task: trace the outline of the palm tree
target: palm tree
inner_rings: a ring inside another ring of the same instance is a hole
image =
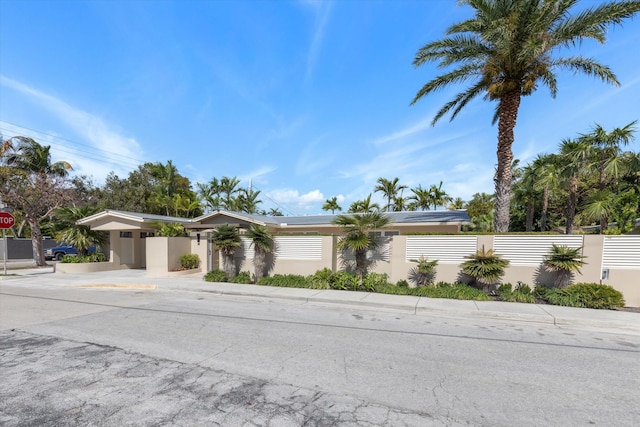
[[[410,189],[413,195],[408,198],[414,201],[410,203],[409,208],[411,210],[429,210],[431,205],[431,195],[429,190],[423,188],[420,184],[416,187]]]
[[[269,208],[271,209],[267,212],[265,212],[266,215],[271,216],[283,216],[282,210],[281,212],[279,208]]]
[[[63,177],[68,176],[68,171],[73,169],[71,165],[65,161],[51,162],[50,146],[42,146],[30,137],[17,136],[5,140],[0,146],[0,156],[4,157],[4,161],[6,165],[28,172]],[[19,142],[14,145],[14,141]]]
[[[251,188],[247,189],[243,188],[238,191],[239,195],[235,200],[233,210],[254,214],[258,212],[258,205],[263,202],[258,197],[262,190],[254,190]]]
[[[234,226],[228,224],[224,224],[215,228],[212,232],[211,238],[212,240],[214,249],[218,250],[222,253],[223,269],[229,278],[235,276],[236,270],[234,259],[236,249],[241,246],[241,241],[238,229]]]
[[[153,224],[157,231],[157,235],[161,237],[187,237],[188,234],[184,227],[184,225],[180,223],[172,223],[158,222]]]
[[[572,234],[577,207],[579,178],[590,169],[590,147],[585,141],[565,139],[561,142],[560,149],[560,154],[563,164],[562,174],[564,179],[568,181],[568,198],[565,213],[566,220],[565,233]]]
[[[597,171],[598,175],[598,191],[589,203],[594,205],[590,212],[597,212],[597,215],[591,215],[592,218],[597,218],[600,223],[600,233],[604,233],[608,227],[608,222],[610,215],[610,209],[603,209],[603,203],[607,203],[607,199],[613,198],[607,196],[607,187],[611,184],[615,187],[616,182],[624,169],[625,159],[621,147],[633,142],[636,120],[622,128],[616,128],[609,133],[598,124],[589,134],[581,135],[580,139],[587,144],[590,148],[593,159],[592,164]]]
[[[581,274],[580,269],[585,264],[584,260],[585,256],[582,255],[582,247],[578,248],[572,248],[565,246],[553,244],[549,253],[545,256],[542,264],[545,269],[550,272],[556,273],[555,286],[559,288],[564,288],[570,284],[574,272]]]
[[[429,189],[429,197],[430,201],[433,205],[435,211],[439,205],[444,207],[447,203],[451,201],[451,197],[442,189],[442,181],[440,181],[439,186],[431,185]]]
[[[337,197],[335,196],[330,199],[326,200],[322,207],[322,210],[327,211],[331,210],[333,215],[334,214],[336,210],[341,211],[342,207],[338,204]]]
[[[450,210],[459,210],[464,209],[465,202],[462,198],[458,197],[452,199],[449,204],[447,209]]]
[[[485,290],[491,285],[497,283],[504,274],[504,270],[510,262],[495,254],[493,250],[485,250],[484,244],[481,250],[478,250],[475,254],[465,257],[468,260],[461,264],[462,272],[467,275],[473,278],[473,284]]]
[[[559,157],[553,154],[547,154],[545,155],[538,155],[531,165],[532,172],[535,180],[534,186],[542,189],[542,203],[540,223],[540,231],[546,231],[548,207],[550,196],[550,192],[559,186],[560,172]]]
[[[366,198],[362,200],[358,200],[352,203],[349,208],[349,213],[368,213],[381,210],[377,203],[371,203],[371,199],[372,195],[370,193]]]
[[[266,256],[273,251],[273,236],[267,227],[252,224],[249,229],[246,235],[251,240],[251,244],[254,248],[254,260],[253,258],[255,281],[257,283],[265,275]]]
[[[387,204],[384,208],[388,211],[391,211],[393,206],[392,202],[398,195],[400,192],[400,198],[403,190],[408,187],[405,185],[399,185],[399,178],[397,177],[392,180],[380,177],[377,181],[377,184],[374,189],[374,192],[382,192],[387,199]]]
[[[223,194],[222,205],[225,209],[232,210],[234,209],[235,201],[235,195],[239,190],[238,186],[240,182],[239,178],[223,176],[220,181],[219,184],[220,193]]]
[[[57,230],[55,237],[58,242],[64,242],[77,248],[81,255],[86,255],[90,246],[100,246],[105,244],[108,239],[108,235],[103,231],[92,230],[89,226],[83,225],[78,225],[77,221],[84,218],[99,212],[99,208],[86,205],[79,207],[60,207],[54,211],[52,220]]]
[[[536,178],[534,169],[531,167],[524,167],[520,177],[514,184],[513,189],[514,201],[522,206],[524,206],[526,210],[525,223],[525,231],[534,231],[534,220],[536,204],[540,197],[536,183]]]
[[[587,38],[602,43],[606,42],[607,28],[631,17],[640,10],[640,0],[616,1],[583,10],[572,16],[572,8],[577,5],[577,0],[462,0],[461,3],[471,6],[475,13],[474,17],[450,26],[444,39],[429,43],[418,50],[413,63],[416,67],[436,60],[440,67],[456,66],[457,68],[438,76],[424,85],[413,98],[412,105],[425,96],[451,85],[472,81],[471,85],[457,95],[436,113],[432,125],[451,111],[451,121],[473,99],[482,95],[485,100],[497,102],[494,118],[498,125],[497,164],[495,176],[495,231],[508,232],[511,190],[514,130],[522,96],[532,95],[541,84],[548,87],[553,98],[557,91],[556,70],[566,69],[597,77],[603,81],[618,86],[619,82],[611,70],[592,59],[579,56],[557,57],[553,55],[562,49],[579,45]]]
[[[375,236],[369,233],[370,231],[383,228],[388,225],[390,221],[388,217],[378,211],[370,211],[370,212],[348,215],[338,215],[333,222],[345,230],[345,235],[338,241],[338,248],[343,251],[350,250],[354,252],[356,264],[356,271],[358,278],[359,285],[362,286],[364,276],[368,268],[367,251],[376,249],[379,243]]]
[[[220,184],[217,178],[214,177],[210,182],[206,183],[197,183],[198,191],[198,195],[203,202],[206,208],[213,211],[219,211],[222,203]]]

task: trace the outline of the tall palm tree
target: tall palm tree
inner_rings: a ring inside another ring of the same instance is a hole
[[[337,197],[335,196],[330,199],[326,200],[322,207],[322,210],[327,211],[331,210],[333,215],[334,214],[336,210],[341,211],[342,207],[338,204]]]
[[[368,268],[367,251],[372,250],[377,248],[379,243],[375,236],[369,233],[370,231],[383,228],[388,225],[390,221],[388,217],[378,211],[373,211],[364,213],[348,215],[338,215],[333,223],[343,228],[346,234],[339,240],[338,247],[342,250],[350,250],[354,252],[356,264],[356,271],[358,278],[359,285],[362,286],[364,276]]]
[[[604,207],[610,205],[612,195],[607,195],[609,186],[616,187],[617,181],[625,169],[625,157],[621,148],[634,140],[636,120],[621,128],[616,128],[609,132],[597,124],[590,133],[581,136],[580,139],[590,147],[592,159],[592,167],[596,169],[598,176],[598,191],[589,203],[593,205],[590,211],[596,215],[590,214],[592,218],[598,219],[600,223],[600,233],[604,233],[607,228],[611,210]]]
[[[215,228],[212,232],[211,237],[214,249],[219,250],[222,255],[223,270],[230,278],[236,275],[236,269],[234,259],[236,249],[241,246],[241,241],[238,229],[234,226],[228,224],[224,224]]]
[[[51,162],[50,146],[41,145],[31,138],[21,136],[17,136],[5,140],[0,146],[0,156],[3,157],[6,165],[28,172],[63,177],[68,175],[68,171],[73,169],[71,165],[65,161]]]
[[[451,200],[447,208],[449,210],[459,210],[464,209],[465,202],[462,198],[458,197],[456,197]]]
[[[399,184],[399,178],[397,177],[391,180],[381,177],[377,179],[377,184],[374,188],[374,192],[382,192],[387,199],[387,203],[384,209],[388,211],[391,211],[393,207],[392,202],[398,195],[400,192],[400,197],[403,190],[408,186]]]
[[[542,84],[548,87],[553,98],[557,91],[556,70],[565,69],[590,75],[617,86],[619,82],[612,70],[592,59],[579,56],[557,57],[553,56],[563,48],[574,47],[589,38],[601,43],[606,42],[607,28],[631,17],[640,10],[640,0],[615,1],[572,13],[578,0],[461,0],[460,3],[471,6],[475,12],[473,17],[449,27],[444,39],[428,43],[417,51],[413,64],[418,67],[429,62],[438,62],[440,67],[457,67],[427,82],[414,97],[412,105],[425,96],[451,85],[472,81],[471,85],[457,95],[436,113],[432,125],[450,111],[452,121],[470,101],[479,96],[487,100],[497,102],[494,118],[498,125],[497,164],[495,176],[495,231],[508,232],[511,190],[514,130],[522,97],[530,95]]]
[[[254,214],[258,212],[258,205],[263,202],[258,197],[262,190],[254,190],[251,188],[247,189],[243,188],[238,191],[239,194],[234,205],[234,210],[247,213]]]
[[[381,210],[377,203],[372,203],[371,200],[372,195],[370,193],[367,197],[362,200],[358,200],[352,203],[349,208],[349,213],[368,213]]]
[[[266,256],[273,251],[273,236],[267,227],[252,224],[249,229],[246,235],[251,240],[251,244],[254,248],[254,259],[253,259],[255,279],[256,283],[265,275]]]
[[[534,231],[534,219],[536,206],[540,196],[536,182],[535,170],[531,167],[526,167],[522,169],[520,178],[514,183],[513,191],[514,193],[514,201],[525,207],[526,211],[525,222],[525,231]]]
[[[451,201],[451,197],[442,189],[442,181],[440,181],[439,186],[431,185],[429,189],[429,197],[430,201],[433,205],[435,211],[439,205],[444,207],[447,203]]]
[[[550,153],[545,155],[538,155],[531,165],[532,172],[535,179],[534,186],[542,189],[542,203],[540,223],[540,231],[546,231],[549,200],[552,190],[558,187],[560,178],[560,165],[558,156]]]
[[[239,191],[238,184],[239,186],[240,180],[235,177],[231,177],[223,176],[220,181],[219,184],[220,193],[223,195],[222,202],[222,206],[226,209],[233,210],[235,202],[235,196]]]
[[[562,173],[564,179],[568,181],[568,198],[565,213],[566,222],[565,229],[565,234],[572,234],[574,225],[578,201],[578,186],[580,178],[590,169],[590,147],[588,143],[578,140],[564,139],[560,145],[560,156],[563,164]]]
[[[429,210],[431,205],[431,194],[429,189],[424,189],[420,184],[416,187],[410,189],[413,195],[408,198],[412,201],[409,206],[409,210]]]

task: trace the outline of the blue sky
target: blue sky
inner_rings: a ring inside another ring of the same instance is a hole
[[[0,0],[0,131],[5,138],[25,134],[52,147],[53,158],[69,160],[77,173],[90,175],[98,185],[111,170],[123,178],[140,163],[171,160],[194,183],[225,175],[238,177],[264,192],[262,208],[280,207],[286,214],[318,214],[325,199],[338,195],[343,208],[372,192],[378,177],[396,178],[409,187],[442,183],[451,196],[469,200],[474,192],[492,192],[497,130],[491,123],[494,105],[477,99],[451,123],[447,117],[431,128],[432,115],[460,89],[446,90],[408,106],[418,89],[441,71],[431,64],[415,69],[411,63],[416,52],[425,43],[443,37],[446,27],[471,15],[454,0],[223,1],[187,0],[66,1]],[[606,45],[585,42],[578,51],[613,68],[622,86],[617,88],[588,77],[559,73],[559,94],[554,101],[545,86],[522,101],[513,153],[525,164],[540,153],[554,151],[562,139],[586,132],[597,123],[608,129],[622,126],[640,118],[640,22],[638,17],[610,30]],[[601,2],[585,0],[581,3],[588,6]],[[382,202],[382,194],[374,194],[374,200]]]

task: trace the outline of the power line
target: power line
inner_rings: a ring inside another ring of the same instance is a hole
[[[293,216],[296,216],[297,214],[292,212],[282,205],[271,198],[264,192],[258,188],[254,185],[253,186],[253,187],[259,190],[263,195],[277,206],[279,207],[288,213]]]

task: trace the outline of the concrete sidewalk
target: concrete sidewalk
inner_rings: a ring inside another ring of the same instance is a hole
[[[145,270],[122,270],[83,274],[55,274],[52,267],[47,268],[14,270],[9,272],[18,275],[4,277],[0,284],[45,287],[67,287],[101,289],[155,289],[159,291],[176,291],[205,292],[218,295],[248,297],[270,300],[286,300],[308,305],[352,307],[358,309],[373,309],[398,312],[416,315],[436,315],[456,317],[481,318],[547,324],[562,326],[574,326],[609,329],[623,332],[640,334],[640,313],[609,310],[598,310],[547,305],[486,301],[455,300],[335,290],[321,290],[205,282],[200,274],[172,277],[157,277],[147,275]]]

